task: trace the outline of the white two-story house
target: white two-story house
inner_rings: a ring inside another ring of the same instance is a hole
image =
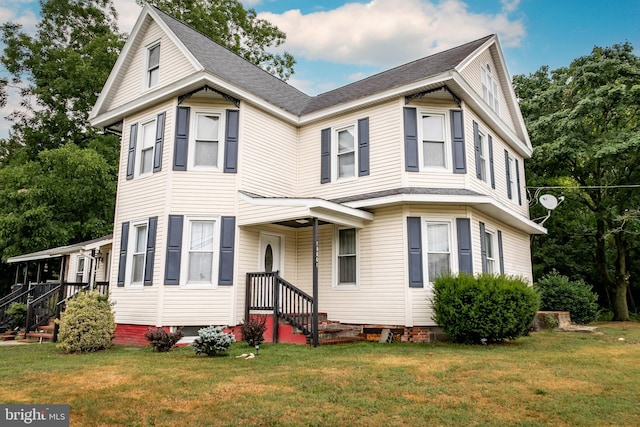
[[[317,311],[344,324],[402,329],[407,340],[423,339],[434,325],[430,301],[433,279],[446,272],[502,273],[532,278],[529,237],[545,230],[529,219],[525,190],[524,159],[532,155],[531,147],[497,37],[493,34],[314,97],[304,94],[152,6],[145,6],[89,118],[94,126],[121,134],[121,152],[115,218],[110,296],[114,303],[118,342],[136,341],[151,326],[195,328],[208,325],[238,325],[251,312],[271,312],[293,322],[303,319],[312,340]]]

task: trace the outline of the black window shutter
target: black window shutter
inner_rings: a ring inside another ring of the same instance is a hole
[[[174,153],[173,170],[178,171],[183,171],[187,170],[188,147],[189,133],[189,127],[190,107],[182,107],[178,106],[176,113],[176,127],[174,149]]]
[[[494,190],[495,188],[495,181],[494,166],[493,147],[492,136],[488,134],[488,142],[489,156],[490,172],[491,186]]]
[[[419,172],[419,160],[417,134],[417,113],[416,108],[410,107],[404,107],[403,113],[404,119],[404,133],[405,155],[405,170],[409,172]]]
[[[131,125],[130,132],[130,142],[128,151],[128,155],[126,175],[127,180],[133,179],[134,175],[135,165],[136,143],[137,139],[137,130],[138,124],[136,123]]]
[[[154,265],[155,251],[157,228],[157,224],[158,216],[149,218],[148,223],[148,231],[146,252],[145,259],[144,281],[143,284],[145,286],[151,286],[153,283],[153,271]]]
[[[407,217],[408,256],[409,282],[409,287],[422,288],[423,286],[423,271],[422,250],[421,227],[421,218],[417,217]]]
[[[505,159],[506,178],[507,188],[507,194],[509,199],[512,199],[513,195],[512,194],[511,182],[509,162],[509,154],[507,150],[504,151]]]
[[[451,110],[452,138],[453,168],[453,173],[464,174],[467,172],[466,165],[466,154],[464,134],[464,129],[463,110]]]
[[[327,183],[331,181],[331,128],[321,130],[321,184]]]
[[[502,233],[499,229],[497,232],[499,256],[500,274],[504,274],[505,270],[504,269],[504,254],[503,250]]]
[[[358,120],[358,141],[359,151],[358,155],[359,169],[359,176],[366,176],[370,174],[369,155],[369,117]]]
[[[522,205],[522,199],[520,183],[519,164],[518,159],[515,159],[515,163],[516,183],[517,187],[518,201],[519,205]]]
[[[483,273],[487,272],[487,258],[485,228],[485,224],[482,222],[479,223],[480,233],[481,253],[482,267],[482,271]]]
[[[458,250],[459,272],[473,274],[472,251],[472,243],[471,236],[470,219],[466,218],[456,218],[456,219]]]
[[[161,171],[162,167],[163,144],[165,123],[165,112],[158,114],[157,118],[156,127],[156,135],[154,151],[154,156],[153,173]]]
[[[121,230],[121,236],[119,258],[118,273],[117,282],[117,286],[120,287],[124,286],[125,281],[126,269],[127,253],[129,233],[129,222],[123,222]]]
[[[224,169],[224,173],[237,173],[238,152],[239,119],[239,110],[226,110],[226,131],[225,146]]]
[[[220,254],[219,271],[219,285],[233,285],[234,261],[235,230],[236,218],[233,216],[223,216],[221,219]]]
[[[181,258],[183,226],[184,218],[182,215],[169,215],[168,220],[168,233],[166,257],[165,272],[165,276],[164,285],[179,285],[180,279]]]
[[[481,155],[480,151],[481,149],[480,144],[479,127],[477,122],[473,121],[474,143],[475,161],[476,175],[478,179],[483,179],[482,173],[481,162]]]

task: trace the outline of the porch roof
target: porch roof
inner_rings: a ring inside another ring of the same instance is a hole
[[[110,234],[105,236],[87,241],[77,243],[44,250],[27,254],[20,255],[8,258],[7,263],[14,263],[40,260],[59,257],[65,255],[76,252],[97,249],[103,246],[111,244],[114,236]]]
[[[320,225],[329,223],[358,228],[364,228],[365,222],[373,221],[375,215],[370,212],[357,208],[349,207],[341,204],[318,198],[266,197],[244,191],[239,191],[239,198],[252,206],[259,207],[259,215],[249,215],[239,218],[239,226],[266,224],[276,224],[298,228],[312,225],[310,218],[318,218]]]

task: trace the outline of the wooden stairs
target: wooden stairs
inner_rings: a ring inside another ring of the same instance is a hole
[[[51,342],[53,339],[53,335],[55,323],[55,319],[50,319],[48,325],[38,326],[35,331],[27,333],[25,338],[23,331],[8,331],[0,335],[0,340],[4,341],[17,340],[22,342],[33,343]]]
[[[365,341],[366,337],[362,332],[362,327],[354,325],[342,324],[340,322],[328,320],[327,313],[318,313],[318,345],[329,345]],[[279,323],[279,342],[304,343],[311,344],[311,338],[304,335],[299,329],[292,326],[284,320],[281,319]]]

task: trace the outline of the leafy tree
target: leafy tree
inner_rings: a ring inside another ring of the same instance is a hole
[[[140,0],[135,1],[140,5],[147,3],[151,4],[168,14],[196,29],[232,51],[276,76],[286,81],[294,72],[293,67],[295,63],[293,56],[285,51],[283,54],[269,53],[267,49],[280,47],[286,41],[286,34],[268,21],[256,18],[255,9],[245,9],[239,0],[151,0],[147,2]]]
[[[605,48],[595,47],[590,55],[578,58],[568,66],[550,72],[547,66],[528,76],[514,76],[514,85],[534,148],[534,155],[527,168],[528,176],[539,183],[564,186],[568,204],[578,208],[567,216],[574,221],[549,223],[550,234],[561,236],[566,244],[572,240],[567,237],[576,231],[570,227],[580,221],[578,229],[593,244],[590,255],[575,261],[585,263],[594,260],[595,283],[605,290],[616,320],[627,320],[629,316],[627,300],[631,277],[629,263],[631,250],[636,246],[635,237],[638,230],[638,207],[640,200],[638,189],[627,186],[640,183],[640,171],[636,166],[640,160],[640,58],[634,54],[632,44],[627,43]],[[547,272],[553,267],[559,266],[547,265]]]
[[[70,142],[82,147],[98,144],[105,144],[101,151],[115,151],[118,145],[117,138],[96,138],[96,132],[87,121],[88,115],[104,84],[124,42],[123,37],[117,33],[116,12],[111,0],[41,0],[41,19],[33,36],[24,32],[18,24],[7,22],[0,25],[1,41],[5,47],[0,60],[9,77],[0,80],[0,105],[6,105],[8,89],[18,88],[24,110],[15,112],[9,117],[14,123],[11,137],[0,144],[0,161],[6,164],[10,161],[23,162],[36,159],[39,152],[46,149],[53,149]]]
[[[40,152],[36,160],[0,168],[0,256],[4,261],[8,257],[102,236],[111,233],[115,200],[116,176],[115,166],[109,164],[106,159],[91,148],[80,148],[72,144],[67,144],[59,148]]]

